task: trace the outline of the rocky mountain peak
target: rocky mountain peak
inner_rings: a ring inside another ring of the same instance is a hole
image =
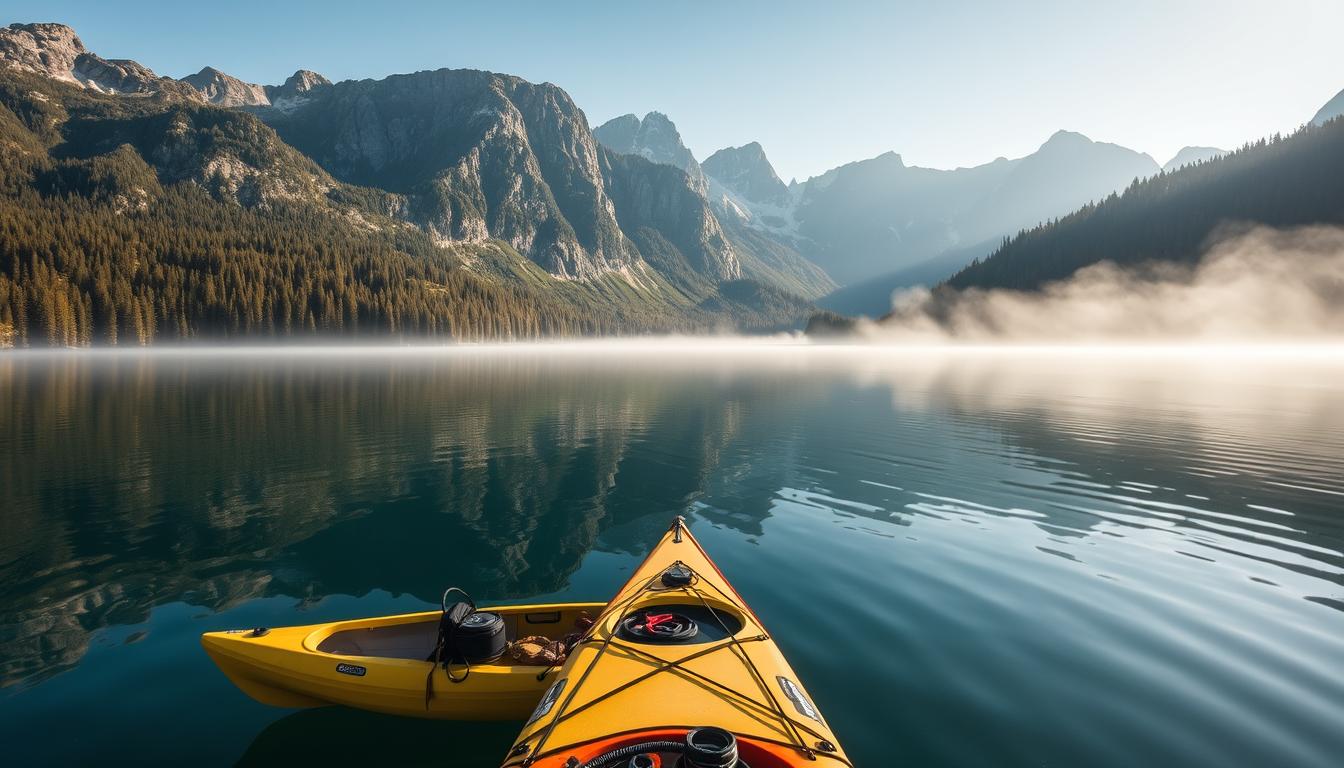
[[[680,135],[673,121],[662,113],[651,110],[642,120],[632,113],[612,119],[593,130],[593,135],[601,144],[618,153],[637,155],[656,163],[672,165],[682,169],[697,183],[703,185],[704,181],[703,171],[691,152],[683,143]]]
[[[345,81],[288,97],[274,95],[272,108],[258,112],[280,135],[342,181],[385,189],[407,198],[406,217],[441,243],[501,240],[557,277],[587,279],[631,267],[639,255],[620,228],[603,183],[596,145],[583,114],[563,90],[551,84],[534,84],[511,76],[473,70],[440,69],[373,80]]]
[[[197,90],[209,103],[224,107],[257,106],[265,106],[270,104],[270,100],[263,86],[245,82],[212,67],[206,66],[199,73],[182,78],[181,81]]]
[[[1058,149],[1083,146],[1094,143],[1090,138],[1080,133],[1061,129],[1052,134],[1046,142],[1041,146],[1040,150],[1053,149]]]
[[[0,64],[37,74],[103,93],[129,95],[174,95],[195,100],[198,93],[193,89],[185,88],[170,78],[161,78],[151,70],[131,60],[119,59],[105,59],[88,51],[72,28],[58,23],[16,23],[0,29]]]
[[[76,59],[87,52],[82,42],[70,27],[54,23],[38,23],[26,24],[16,23],[0,30],[0,61],[17,68],[74,83],[73,71]]]
[[[759,142],[752,142],[740,147],[722,149],[707,158],[702,166],[708,175],[748,201],[784,206],[788,204],[790,197],[789,189],[778,177]]]
[[[307,102],[311,93],[320,88],[328,87],[332,84],[327,78],[313,71],[300,69],[278,86],[265,86],[264,90],[271,106],[283,112],[298,108]]]
[[[304,93],[320,86],[330,85],[331,81],[322,75],[310,70],[300,69],[288,78],[280,88],[296,93]]]

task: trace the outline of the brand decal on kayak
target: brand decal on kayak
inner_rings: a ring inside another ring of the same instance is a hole
[[[782,690],[793,704],[799,713],[821,723],[821,718],[819,713],[796,683],[782,676],[777,676],[777,680]]]
[[[366,667],[352,664],[341,663],[336,666],[336,671],[343,674],[355,676],[364,676],[367,671]]]
[[[534,711],[528,722],[529,725],[548,714],[554,706],[566,684],[567,679],[560,679],[553,684],[546,692]]]

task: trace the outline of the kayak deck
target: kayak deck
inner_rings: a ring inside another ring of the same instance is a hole
[[[569,656],[503,763],[507,767],[557,768],[585,764],[615,750],[634,749],[660,733],[665,738],[662,748],[648,750],[653,754],[668,753],[666,737],[687,739],[689,733],[706,727],[733,735],[752,768],[817,764],[850,765],[834,735],[765,628],[678,518]],[[674,627],[659,637],[657,626]]]

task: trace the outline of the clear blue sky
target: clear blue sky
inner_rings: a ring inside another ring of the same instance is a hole
[[[252,82],[278,83],[297,68],[314,69],[337,81],[438,67],[469,67],[506,72],[565,87],[595,125],[624,112],[664,111],[676,122],[687,143],[700,159],[720,147],[760,140],[782,177],[808,177],[841,163],[895,150],[911,164],[950,168],[1029,153],[1060,127],[1150,153],[1162,163],[1186,143],[1230,147],[1252,138],[1298,127],[1344,85],[1344,3],[1339,0],[1278,0],[1272,3],[1192,0],[961,2],[698,2],[691,0],[600,2],[255,2],[6,0],[0,21],[58,21],[72,25],[91,49],[108,58],[133,58],[161,73],[179,77],[211,65]]]

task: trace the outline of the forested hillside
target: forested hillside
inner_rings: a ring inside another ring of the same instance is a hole
[[[1029,290],[1070,275],[1081,267],[1101,261],[1129,264],[1157,261],[1193,262],[1201,256],[1208,240],[1220,226],[1255,223],[1278,227],[1325,223],[1344,224],[1344,118],[1318,125],[1307,125],[1288,138],[1277,136],[1247,145],[1228,155],[1135,182],[1128,189],[1052,222],[1016,235],[983,261],[962,270],[947,282],[954,287],[999,287]]]
[[[268,132],[251,117],[194,105],[97,97],[37,78],[7,73],[0,88],[0,343],[69,345],[321,333],[443,334],[461,338],[601,331],[602,321],[514,288],[489,283],[460,268],[452,253],[432,246],[425,234],[343,201],[376,202],[378,194],[331,184],[296,156],[262,156],[277,149],[256,139]],[[266,170],[251,178],[223,157],[251,161]],[[197,183],[179,183],[214,162],[217,166]],[[250,208],[228,198],[253,196],[261,206]],[[281,195],[267,188],[270,181],[289,188]],[[313,183],[315,199],[304,195],[303,182]],[[177,144],[154,142],[170,133]],[[159,162],[151,167],[142,152]],[[177,157],[172,147],[189,149]]]
[[[132,98],[101,95],[35,75],[0,68],[0,346],[146,344],[157,341],[320,336],[472,339],[695,330],[720,327],[777,327],[807,313],[807,304],[780,292],[704,284],[697,293],[677,288],[643,263],[590,281],[556,280],[503,242],[439,243],[423,230],[396,217],[406,204],[401,195],[339,183],[251,115],[164,96]]]

